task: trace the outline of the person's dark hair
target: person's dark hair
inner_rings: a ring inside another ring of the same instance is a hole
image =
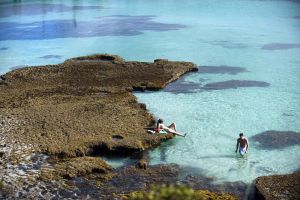
[[[163,119],[158,119],[157,123],[157,127],[158,129],[158,125],[161,123],[163,123]]]
[[[239,136],[242,137],[243,135],[243,133],[240,133]]]

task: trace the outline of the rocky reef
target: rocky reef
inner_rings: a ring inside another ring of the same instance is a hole
[[[257,195],[257,199],[268,200],[282,200],[280,199],[289,200],[300,199],[300,173],[299,172],[295,173],[286,175],[281,175],[265,176],[257,178],[256,183]]]
[[[132,94],[132,90],[156,90],[160,89],[186,72],[195,70],[194,64],[186,62],[173,62],[165,60],[157,60],[153,63],[139,62],[125,62],[121,57],[101,54],[92,56],[74,58],[66,61],[62,64],[36,67],[29,67],[15,70],[4,75],[4,79],[0,86],[1,129],[6,126],[7,120],[19,122],[9,129],[9,135],[13,136],[16,143],[30,144],[34,147],[34,151],[42,152],[48,155],[55,155],[61,157],[72,157],[92,154],[98,151],[104,151],[130,153],[143,150],[160,143],[161,135],[150,135],[143,129],[153,124],[153,117],[148,113],[144,104],[138,104],[136,97]],[[1,135],[7,135],[7,131],[3,130]]]
[[[158,145],[163,141],[175,137],[171,134],[148,134],[144,128],[154,124],[154,118],[146,109],[146,105],[138,103],[136,97],[131,93],[135,90],[159,90],[185,73],[198,70],[194,64],[189,62],[175,62],[162,59],[158,59],[153,62],[128,62],[118,56],[103,54],[81,57],[66,60],[63,64],[20,68],[1,76],[0,81],[0,163],[1,187],[0,198],[8,194],[14,198],[35,198],[37,194],[42,194],[43,198],[51,198],[61,194],[45,192],[45,188],[53,183],[46,180],[72,179],[76,177],[97,174],[101,174],[101,181],[112,176],[111,168],[97,155],[104,155],[111,154],[124,156],[143,151]],[[27,196],[23,196],[21,191],[25,191]]]

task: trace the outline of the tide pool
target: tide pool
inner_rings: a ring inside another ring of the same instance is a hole
[[[61,63],[68,58],[98,53],[118,54],[127,60],[152,61],[157,58],[190,61],[199,66],[199,72],[188,74],[161,91],[155,92],[135,93],[140,102],[146,103],[149,110],[155,117],[164,119],[166,124],[176,122],[179,130],[189,134],[184,138],[176,138],[155,149],[150,151],[150,164],[176,163],[183,167],[195,169],[191,173],[208,175],[215,178],[216,182],[233,181],[241,181],[249,183],[259,176],[265,175],[291,173],[300,169],[300,143],[279,148],[266,149],[251,137],[270,130],[300,132],[300,52],[300,1],[276,0],[265,1],[255,0],[202,1],[192,0],[184,2],[176,0],[156,1],[90,1],[28,1],[24,2],[0,1],[0,75],[19,67]],[[242,158],[234,152],[239,132],[244,132],[250,143],[249,153]],[[282,134],[282,140],[287,139]],[[119,166],[114,159],[114,165]]]

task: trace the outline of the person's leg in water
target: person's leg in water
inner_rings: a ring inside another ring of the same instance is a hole
[[[173,129],[174,131],[178,131],[176,129],[176,125],[177,124],[173,123],[172,124],[168,126],[168,128]]]

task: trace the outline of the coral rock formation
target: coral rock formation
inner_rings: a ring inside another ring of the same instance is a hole
[[[101,54],[92,56],[80,57],[68,60],[61,64],[36,67],[30,67],[14,70],[4,75],[0,85],[0,110],[2,117],[13,117],[22,120],[22,125],[9,134],[13,136],[16,142],[35,145],[37,151],[64,158],[91,154],[100,151],[130,153],[143,150],[160,143],[161,139],[167,136],[147,134],[143,128],[153,124],[153,117],[147,111],[144,105],[138,103],[136,97],[131,93],[135,89],[142,89],[157,90],[162,88],[168,83],[176,79],[182,74],[196,69],[193,63],[185,62],[174,62],[163,60],[157,60],[153,63],[141,62],[126,62],[118,56]],[[119,135],[118,140],[113,136]]]
[[[277,200],[282,199],[289,200],[300,199],[300,173],[298,173],[300,172],[286,175],[278,175],[268,176],[258,177],[256,181],[257,197],[257,199],[270,200]]]

